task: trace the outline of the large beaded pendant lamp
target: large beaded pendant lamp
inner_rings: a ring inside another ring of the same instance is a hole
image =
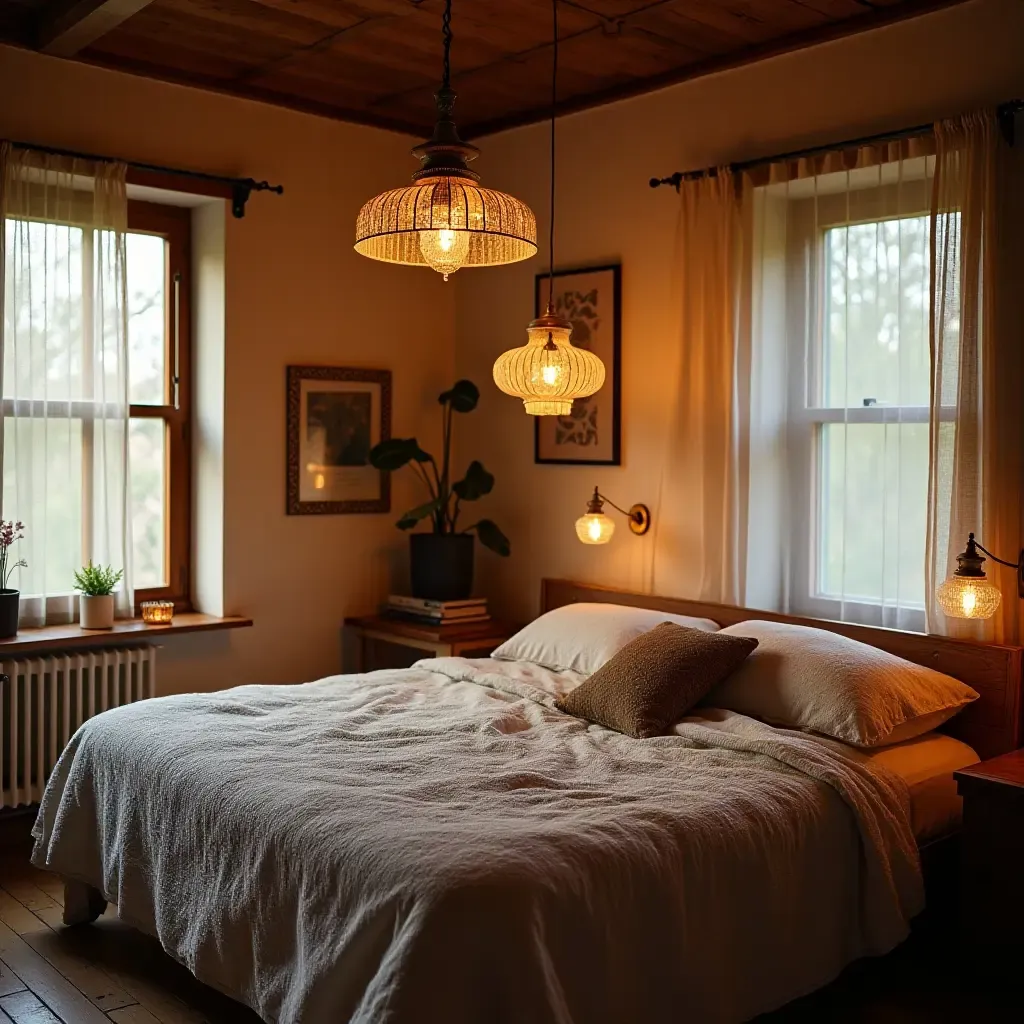
[[[524,346],[504,352],[493,365],[493,380],[500,390],[523,401],[526,412],[531,415],[570,415],[574,398],[588,397],[600,389],[605,379],[605,368],[600,359],[589,351],[575,348],[571,343],[572,322],[555,313],[553,305],[555,188],[555,127],[557,96],[558,34],[557,0],[552,0],[553,22],[552,107],[550,131],[550,219],[548,300],[545,314],[531,322],[527,329],[528,340]]]
[[[438,116],[432,138],[412,150],[422,165],[412,176],[413,185],[388,191],[365,203],[357,217],[355,250],[366,257],[386,262],[429,266],[447,278],[463,266],[495,266],[531,258],[537,250],[535,216],[528,206],[509,195],[478,186],[479,176],[467,166],[480,153],[476,147],[462,141],[451,118],[456,95],[450,86],[451,0],[445,0],[443,23],[444,54],[443,83],[436,95]]]

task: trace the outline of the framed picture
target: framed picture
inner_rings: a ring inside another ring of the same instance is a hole
[[[620,405],[621,264],[554,272],[553,311],[574,323],[570,342],[576,347],[590,350],[603,361],[607,378],[600,391],[588,398],[576,399],[569,416],[542,416],[535,419],[535,463],[568,464],[620,465],[621,410]],[[542,315],[547,303],[548,274],[537,274],[535,300],[536,316]]]
[[[369,461],[370,448],[391,436],[391,371],[311,366],[288,366],[287,371],[287,514],[330,514],[385,513],[390,511],[390,474],[373,469]]]

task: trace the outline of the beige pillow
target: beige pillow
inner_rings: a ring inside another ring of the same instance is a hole
[[[757,645],[758,641],[683,627],[671,622],[664,622],[624,645],[605,665],[555,704],[560,710],[637,738],[644,738],[662,734],[743,661]]]
[[[949,676],[915,664],[862,643],[828,631],[797,625],[754,620],[728,627],[716,635],[750,636],[758,641],[757,652],[701,702],[706,705],[728,709],[775,725],[820,733],[857,746],[874,747],[900,742],[933,730],[979,696],[972,688]]]
[[[596,672],[630,641],[665,621],[696,629],[717,631],[719,626],[711,620],[670,614],[649,609],[605,603],[576,603],[557,608],[540,616],[494,650],[491,656],[495,659],[530,662],[557,671],[571,670],[586,675]]]

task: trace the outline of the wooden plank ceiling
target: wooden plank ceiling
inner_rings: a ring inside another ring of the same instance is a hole
[[[253,98],[333,117],[426,135],[433,121],[433,94],[441,72],[441,0],[4,0],[0,5],[0,40],[103,66]],[[560,0],[560,110],[575,110],[942,7],[959,0]],[[453,83],[459,93],[455,117],[466,138],[541,119],[549,114],[551,50],[551,0],[453,0]]]

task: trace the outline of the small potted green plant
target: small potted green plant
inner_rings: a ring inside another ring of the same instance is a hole
[[[0,520],[0,638],[12,637],[17,634],[20,606],[20,591],[9,588],[10,576],[19,568],[27,567],[27,562],[23,559],[10,563],[11,547],[24,537],[24,525],[19,521]]]
[[[394,471],[408,465],[418,474],[431,496],[427,502],[404,513],[397,523],[399,529],[410,530],[426,519],[432,530],[410,535],[410,564],[413,596],[437,600],[462,600],[472,595],[474,562],[474,532],[484,546],[504,557],[510,554],[510,541],[492,520],[482,518],[467,526],[460,526],[461,503],[475,501],[489,493],[494,485],[494,478],[478,460],[471,461],[462,479],[451,483],[451,446],[453,414],[473,412],[479,400],[479,390],[470,380],[460,380],[450,389],[442,393],[438,400],[442,408],[442,458],[440,468],[434,457],[422,449],[415,438],[386,440],[370,451],[370,463],[379,470]]]
[[[90,560],[88,565],[75,572],[74,588],[80,592],[80,625],[86,629],[112,629],[114,622],[114,589],[123,577],[123,570],[115,570],[110,566],[94,566]]]

